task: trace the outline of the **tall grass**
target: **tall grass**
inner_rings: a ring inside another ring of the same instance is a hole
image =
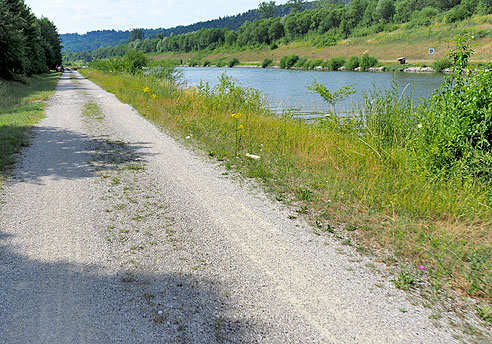
[[[84,71],[85,75],[136,108],[144,115],[181,137],[191,135],[194,141],[212,156],[224,161],[225,166],[241,172],[244,176],[259,179],[276,198],[298,207],[317,225],[325,229],[335,227],[341,222],[340,230],[350,228],[343,235],[352,236],[365,246],[392,252],[396,258],[426,266],[428,272],[439,285],[445,285],[460,289],[472,295],[488,299],[492,298],[492,250],[491,203],[488,194],[489,184],[482,180],[464,179],[460,176],[444,178],[433,176],[416,158],[416,134],[419,129],[419,110],[411,100],[394,91],[387,94],[374,94],[361,111],[361,116],[344,122],[334,116],[313,124],[272,114],[261,104],[258,91],[240,88],[228,77],[222,76],[219,85],[213,88],[206,84],[183,90],[170,81],[140,75],[103,73],[98,71]],[[250,159],[254,154],[260,159]]]

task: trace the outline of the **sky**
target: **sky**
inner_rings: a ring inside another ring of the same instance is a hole
[[[75,1],[61,0],[25,0],[26,4],[38,18],[42,16],[49,18],[58,29],[59,34],[76,32],[82,34],[89,31],[109,29],[124,30],[135,28],[168,28],[180,25],[188,25],[193,23],[241,13],[251,9],[257,8],[259,3],[264,0],[214,0],[210,1],[202,0],[82,0]],[[286,1],[277,1],[278,5]]]

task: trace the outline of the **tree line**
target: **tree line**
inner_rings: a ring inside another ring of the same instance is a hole
[[[155,52],[188,52],[206,49],[211,50],[223,47],[234,49],[267,45],[273,49],[279,44],[285,44],[297,40],[309,40],[318,48],[334,45],[339,41],[352,36],[363,36],[382,31],[391,31],[394,25],[406,23],[407,28],[427,26],[436,21],[451,22],[461,21],[475,14],[492,14],[492,0],[352,0],[348,4],[342,0],[322,0],[307,6],[300,0],[289,0],[285,6],[290,9],[288,15],[277,17],[275,1],[263,2],[259,5],[258,12],[261,18],[253,21],[246,21],[236,30],[221,28],[203,29],[184,34],[165,37],[146,38],[142,35],[135,35],[134,39],[124,45],[97,49],[91,52],[82,52],[78,54],[67,54],[66,58],[70,60],[86,59],[88,55],[94,58],[104,58],[112,56],[123,56],[128,49],[136,49],[146,53]]]
[[[261,16],[259,10],[254,9],[232,16],[226,16],[211,20],[198,22],[190,25],[182,25],[166,29],[162,28],[150,29],[137,29],[124,31],[108,30],[100,30],[87,32],[86,34],[70,33],[60,35],[64,46],[65,51],[73,52],[92,51],[102,47],[111,47],[129,41],[133,41],[132,35],[135,30],[140,30],[145,37],[153,38],[160,37],[160,38],[179,35],[197,31],[202,29],[221,28],[226,28],[230,30],[237,30],[244,22],[258,20]],[[289,10],[285,5],[278,5],[275,9],[276,16],[283,16],[288,14]]]
[[[0,78],[7,80],[15,79],[18,75],[29,75],[46,72],[58,65],[62,63],[61,42],[57,32],[56,26],[47,18],[36,18],[27,5],[21,0],[0,0]]]

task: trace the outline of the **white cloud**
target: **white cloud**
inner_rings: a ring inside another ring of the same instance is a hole
[[[134,27],[153,28],[162,27],[167,28],[179,25],[186,25],[196,22],[240,13],[257,7],[261,0],[239,0],[235,1],[225,0],[212,1],[205,4],[203,0],[148,0],[144,1],[132,0],[90,0],[78,1],[54,0],[24,0],[38,17],[45,16],[55,23],[60,33],[78,32],[83,34],[87,31],[106,29],[126,30]]]

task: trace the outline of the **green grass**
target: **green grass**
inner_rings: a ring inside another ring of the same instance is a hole
[[[465,182],[461,178],[433,179],[425,172],[415,168],[412,154],[399,141],[409,136],[402,132],[405,118],[411,118],[412,105],[410,100],[399,100],[391,95],[381,95],[372,107],[374,117],[366,119],[375,130],[362,138],[354,128],[360,127],[360,122],[354,121],[341,128],[329,120],[314,125],[298,120],[275,116],[262,107],[257,92],[242,89],[225,79],[215,90],[205,87],[183,90],[164,80],[137,75],[109,74],[84,70],[84,74],[123,101],[131,104],[143,115],[181,138],[187,137],[215,159],[222,161],[226,167],[263,183],[274,199],[293,205],[316,226],[318,232],[334,233],[348,243],[356,239],[357,243],[382,256],[389,251],[399,262],[406,262],[408,276],[419,273],[419,265],[425,266],[427,276],[439,287],[454,288],[470,295],[490,301],[492,296],[492,211],[489,185],[478,180]],[[407,285],[406,275],[396,279]],[[259,159],[248,158],[246,154],[258,155]],[[348,225],[336,231],[339,223]],[[151,92],[143,92],[147,86]]]
[[[29,144],[28,135],[28,129],[44,117],[43,112],[46,105],[46,101],[52,93],[53,95],[59,77],[59,73],[52,73],[50,74],[37,75],[27,79],[23,83],[17,82],[10,82],[0,81],[0,180],[5,177],[5,174],[10,166],[14,163],[14,154],[18,152],[21,147],[25,147]]]

